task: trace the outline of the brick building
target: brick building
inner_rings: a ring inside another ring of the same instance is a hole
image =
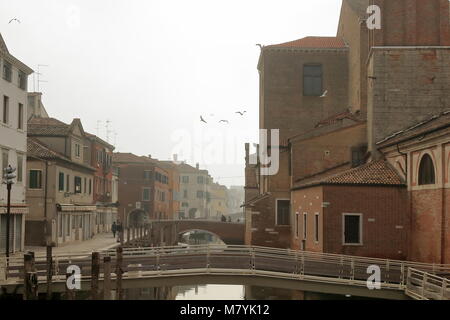
[[[94,135],[87,133],[86,132],[85,145],[86,150],[84,160],[85,163],[95,168],[93,183],[93,203],[97,206],[96,225],[97,225],[96,232],[109,232],[111,229],[112,223],[117,220],[117,203],[113,203],[113,191],[118,193],[118,190],[113,190],[112,184],[113,176],[112,155],[113,157],[114,146]]]
[[[169,172],[160,165],[158,161],[149,157],[139,156],[129,153],[113,153],[113,165],[119,169],[119,184],[118,188],[119,200],[119,208],[118,208],[120,220],[125,226],[136,225],[142,225],[152,220],[163,220],[172,218],[173,214],[170,210],[171,188],[170,190]]]
[[[277,45],[270,45],[262,48],[258,66],[260,77],[260,129],[280,129],[280,170],[275,176],[260,175],[261,165],[259,158],[256,165],[251,163],[248,144],[246,148],[246,243],[281,247],[289,247],[297,226],[292,194],[299,185],[319,176],[324,179],[371,162],[377,163],[383,156],[376,143],[402,129],[414,125],[446,110],[449,105],[450,84],[448,79],[450,52],[449,2],[445,0],[432,0],[428,1],[412,0],[387,1],[379,0],[343,0],[336,37],[309,37]],[[399,222],[392,220],[385,235],[397,236],[389,231],[397,226],[405,228],[410,212],[406,210],[399,214],[398,207],[384,206],[384,215],[398,215]],[[367,9],[372,3],[381,7],[382,29],[370,30],[365,23],[368,17]],[[414,250],[406,250],[403,241],[407,241],[408,237],[406,230],[404,238],[391,238],[397,245],[394,251],[386,251],[386,256],[402,257],[408,252],[418,259],[424,260],[424,253],[414,255]],[[404,192],[393,192],[401,186],[383,186],[385,198],[396,204],[404,202]],[[377,251],[375,246],[362,251],[366,254],[379,256],[381,251]],[[374,189],[374,193],[382,194],[380,186],[366,186],[360,190]],[[442,255],[433,254],[432,260],[442,260]],[[371,194],[360,191],[359,198]],[[423,224],[414,227],[422,231]],[[319,192],[326,194],[328,187]],[[325,251],[333,247],[326,245]],[[268,145],[269,154],[272,147]]]
[[[379,149],[390,163],[407,182],[410,201],[409,205],[411,212],[411,241],[410,245],[411,259],[431,263],[450,263],[450,148],[450,110],[441,114],[437,115],[388,137],[377,143]]]
[[[397,259],[406,259],[408,255],[409,220],[408,197],[405,183],[390,164],[381,159],[362,166],[331,175],[317,176],[293,185],[292,202],[294,218],[291,248],[317,252]]]

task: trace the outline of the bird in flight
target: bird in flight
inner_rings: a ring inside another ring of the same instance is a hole
[[[225,123],[229,124],[229,121],[227,120],[220,120],[219,123]]]
[[[207,123],[201,115],[200,117],[200,121],[206,123]]]
[[[319,97],[321,98],[325,98],[327,96],[328,92],[328,90],[324,90],[326,91]]]
[[[21,23],[20,20],[16,19],[18,18],[14,18],[10,20],[9,23],[10,24],[15,21],[19,23]]]
[[[248,111],[244,111],[240,112],[242,111],[238,111],[234,113],[239,114],[242,116]]]

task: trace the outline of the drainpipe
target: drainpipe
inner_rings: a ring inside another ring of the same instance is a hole
[[[413,220],[413,206],[411,197],[411,193],[407,190],[408,195],[409,209],[409,232],[406,240],[407,242],[407,257],[410,261],[411,259],[412,245],[411,241],[414,221]],[[408,171],[409,173],[408,166],[408,154],[401,151],[400,148],[399,143],[397,143],[397,150],[400,155],[405,156],[405,172],[406,182],[408,185]]]
[[[445,241],[446,231],[447,230],[446,225],[445,217],[446,213],[446,205],[445,190],[446,192],[445,186],[445,182],[444,175],[442,175],[443,180],[442,183],[441,212],[441,264],[445,264],[446,254],[446,245]],[[442,148],[442,155],[441,159],[442,165],[442,169],[444,172],[445,168],[445,150],[443,146],[441,146]]]

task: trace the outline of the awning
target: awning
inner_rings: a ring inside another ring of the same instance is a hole
[[[92,212],[96,211],[97,207],[96,206],[88,205],[73,205],[57,204],[57,207],[58,211],[63,212]]]

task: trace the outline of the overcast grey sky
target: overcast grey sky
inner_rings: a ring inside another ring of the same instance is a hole
[[[94,0],[2,0],[0,4],[0,30],[12,54],[37,71],[38,64],[50,65],[41,69],[43,82],[40,86],[49,115],[69,123],[74,118],[81,118],[85,130],[96,135],[98,122],[101,121],[99,136],[106,139],[105,120],[111,120],[111,129],[117,132],[117,150],[168,160],[179,146],[190,140],[192,147],[186,149],[209,150],[220,147],[229,159],[221,161],[219,155],[212,162],[182,151],[183,157],[193,164],[197,161],[224,185],[244,184],[244,147],[235,138],[256,142],[258,135],[258,73],[256,68],[259,55],[258,43],[266,45],[299,39],[305,36],[335,36],[341,0],[261,0],[255,1],[245,0]],[[244,118],[236,115],[236,110],[248,110]],[[199,115],[204,115],[209,125],[201,125]],[[13,18],[21,19],[21,24],[7,22]],[[217,123],[222,119],[230,120],[230,125]],[[29,89],[34,90],[33,76],[29,82]],[[229,143],[221,143],[228,136],[232,136]],[[114,143],[114,134],[110,133],[110,142]]]

